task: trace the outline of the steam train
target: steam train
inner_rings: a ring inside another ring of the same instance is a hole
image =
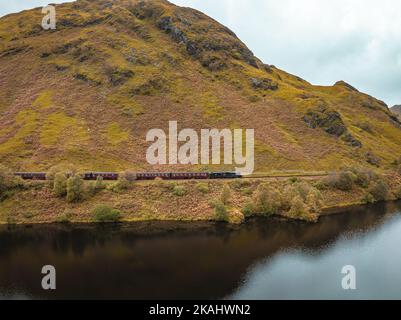
[[[235,179],[242,178],[242,175],[238,174],[235,172],[192,172],[194,173],[186,172],[176,173],[160,172],[150,173],[146,172],[144,173],[134,173],[132,179],[140,181],[161,179],[164,180],[190,180],[197,179],[195,180],[210,179]],[[112,172],[87,172],[82,174],[82,178],[85,180],[95,180],[99,177],[101,177],[105,180],[118,180],[120,174]],[[46,180],[46,172],[16,172],[15,175],[20,177],[25,180]]]

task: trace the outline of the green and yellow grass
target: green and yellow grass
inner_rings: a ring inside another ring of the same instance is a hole
[[[281,178],[257,178],[242,180],[179,181],[143,181],[129,184],[126,189],[112,191],[113,182],[105,182],[105,189],[93,195],[84,194],[81,201],[74,203],[69,203],[63,198],[56,197],[48,182],[27,182],[24,190],[16,191],[0,202],[0,224],[14,223],[23,224],[66,222],[80,223],[95,222],[92,212],[94,208],[101,204],[120,211],[122,215],[122,221],[127,222],[155,220],[188,221],[215,221],[216,218],[212,202],[222,198],[223,189],[228,187],[230,191],[227,207],[229,222],[238,223],[244,220],[243,211],[247,203],[253,200],[258,191],[259,186],[265,184],[276,190],[285,190],[286,186],[301,184],[316,186],[321,178]],[[354,184],[351,191],[342,191],[334,188],[325,188],[321,190],[322,204],[320,215],[336,212],[343,211],[348,207],[365,204],[368,190]],[[387,200],[394,200],[401,195],[401,176],[394,175],[385,178],[391,188]],[[277,215],[286,218],[297,219],[280,210]],[[88,187],[89,182],[85,182],[84,189]]]
[[[390,117],[390,110],[380,102],[341,83],[329,87],[316,86],[272,66],[266,66],[254,56],[258,67],[250,65],[240,53],[247,48],[236,37],[215,21],[193,10],[178,7],[162,0],[148,1],[149,16],[142,17],[137,11],[138,0],[113,1],[113,6],[105,6],[103,1],[81,1],[57,5],[58,28],[54,31],[44,31],[39,26],[42,16],[39,8],[0,18],[0,160],[15,170],[46,170],[57,163],[74,163],[82,169],[118,171],[129,168],[143,170],[194,170],[185,166],[151,168],[146,161],[146,134],[149,129],[158,128],[167,129],[169,120],[177,120],[180,128],[250,128],[255,129],[256,143],[256,171],[265,172],[279,170],[331,171],[352,164],[371,165],[366,162],[366,153],[370,152],[381,159],[381,169],[388,169],[401,152],[401,128]],[[310,129],[303,120],[304,114],[322,103],[339,112],[349,132],[364,145],[361,149],[351,147],[339,138],[326,133],[321,129]],[[158,20],[171,16],[176,26],[196,45],[219,48],[213,51],[203,51],[199,57],[188,53],[185,44],[175,41],[172,36],[158,27]],[[278,91],[253,89],[251,78],[268,79],[278,84]],[[204,66],[204,58],[211,55],[226,63],[224,68],[213,70]],[[233,169],[231,167],[198,166],[196,170],[215,169]]]

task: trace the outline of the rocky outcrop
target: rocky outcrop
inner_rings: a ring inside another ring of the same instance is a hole
[[[320,128],[324,129],[328,133],[335,136],[339,137],[346,133],[347,129],[342,119],[340,114],[336,111],[325,107],[318,107],[317,109],[308,111],[304,118],[303,118],[307,125],[313,129]]]
[[[358,140],[351,134],[348,131],[342,138],[343,140],[351,146],[356,148],[360,148],[362,147],[362,143]]]
[[[251,82],[252,86],[254,89],[269,90],[276,90],[279,88],[278,83],[268,78],[261,79],[255,78],[251,78]]]
[[[391,112],[400,118],[401,118],[401,105],[397,105],[393,106],[391,109],[390,107]]]
[[[186,9],[181,9],[179,13],[174,11],[167,12],[160,7],[151,2],[142,1],[130,7],[129,11],[139,19],[151,19],[157,28],[170,35],[172,40],[185,46],[187,52],[191,56],[199,60],[204,67],[212,71],[224,69],[229,58],[233,58],[241,60],[258,69],[262,64],[254,55],[236,36],[232,31],[214,21],[213,24],[206,25],[202,22],[206,16],[201,13],[194,10]]]
[[[342,140],[351,146],[357,148],[362,148],[362,143],[353,136],[348,130],[340,114],[340,113],[325,106],[320,106],[313,110],[309,110],[303,119],[309,127],[314,129],[318,128],[322,129],[329,134],[338,137],[342,137]]]
[[[379,167],[381,163],[381,159],[371,152],[367,152],[365,156],[366,156],[366,161],[370,164]]]

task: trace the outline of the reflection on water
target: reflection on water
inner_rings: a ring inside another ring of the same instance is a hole
[[[133,299],[156,298],[207,298],[269,299],[294,298],[401,298],[401,252],[399,248],[401,237],[401,203],[388,203],[351,211],[344,214],[324,217],[319,223],[313,225],[269,219],[256,219],[241,227],[204,223],[195,224],[173,223],[147,223],[107,226],[64,226],[2,227],[0,231],[0,298],[124,298]],[[351,264],[357,268],[357,282],[358,290],[350,292],[341,290],[341,267]],[[41,290],[41,267],[48,264],[53,265],[57,268],[57,290],[50,292]]]

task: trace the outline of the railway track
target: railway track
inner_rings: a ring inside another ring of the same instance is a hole
[[[269,174],[263,175],[259,175],[255,176],[249,175],[251,176],[247,176],[241,177],[245,179],[249,179],[276,178],[280,179],[291,178],[320,178],[329,176],[329,174],[327,173],[323,173],[321,174],[295,174],[287,175],[289,174],[283,175],[272,175],[274,174],[268,175]]]
[[[245,176],[238,175],[233,172],[214,172],[212,173],[201,172],[197,173],[137,173],[133,181],[137,180],[138,181],[154,180],[158,178],[165,180],[218,180],[225,179],[223,180],[236,179],[289,179],[294,178],[315,179],[325,177],[329,175],[328,173],[307,173],[265,174],[261,173]],[[83,180],[95,180],[99,177],[101,177],[105,180],[118,180],[120,174],[112,172],[88,172],[82,174]],[[20,177],[25,180],[46,180],[46,172],[16,172],[15,175]]]

